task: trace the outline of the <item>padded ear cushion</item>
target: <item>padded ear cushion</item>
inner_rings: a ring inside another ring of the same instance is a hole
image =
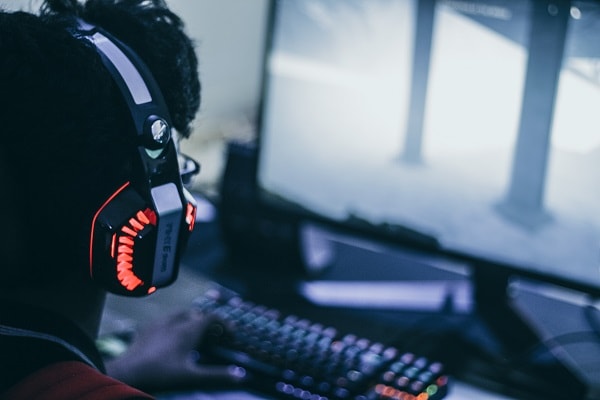
[[[126,295],[140,296],[148,294],[154,291],[152,271],[153,261],[157,238],[157,217],[156,213],[133,188],[126,184],[111,196],[96,213],[92,225],[92,233],[90,247],[90,275],[108,290],[114,293]]]
[[[181,199],[175,183],[168,183],[152,189],[152,204],[150,204],[127,182],[113,194],[100,208],[95,215],[92,222],[90,245],[90,276],[111,293],[130,296],[142,296],[152,293],[158,288],[171,284],[177,278],[179,258],[184,249],[195,223],[196,209],[195,199],[184,189]]]

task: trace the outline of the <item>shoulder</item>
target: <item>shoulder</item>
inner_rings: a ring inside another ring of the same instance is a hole
[[[79,399],[92,400],[144,400],[153,399],[153,397],[104,374],[84,363],[75,361],[53,363],[28,376],[1,396],[2,400],[32,399],[61,400]]]

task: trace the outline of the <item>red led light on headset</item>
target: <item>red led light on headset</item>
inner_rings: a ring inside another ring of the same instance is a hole
[[[193,231],[195,223],[197,208],[192,203],[188,203],[187,205],[186,212],[186,223],[188,224],[188,228],[190,232]]]
[[[122,286],[131,291],[132,291],[145,283],[134,273],[134,266],[135,238],[139,232],[143,230],[148,225],[156,225],[156,215],[149,209],[137,212],[135,217],[130,218],[128,222],[130,226],[124,225],[120,231],[121,234],[115,242],[117,249],[116,253],[117,257],[116,261],[117,277]],[[114,249],[112,249],[111,254],[115,254]]]
[[[123,288],[129,291],[133,291],[144,285],[144,281],[134,273],[134,257],[136,238],[145,227],[150,225],[155,226],[157,222],[156,214],[149,207],[136,212],[134,216],[130,218],[116,231],[111,235],[110,252],[110,256],[114,261],[115,274],[116,278]],[[90,275],[94,278],[94,257],[93,253],[94,245],[94,235],[95,227],[98,222],[98,217],[106,207],[110,203],[131,184],[127,182],[113,193],[103,204],[95,214],[92,223],[92,228],[90,242]],[[149,287],[148,294],[154,292],[157,288]]]

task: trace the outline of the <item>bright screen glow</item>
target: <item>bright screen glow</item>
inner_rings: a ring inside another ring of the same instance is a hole
[[[589,2],[574,3],[569,12],[564,58],[557,72],[554,114],[531,107],[523,108],[531,59],[532,3],[524,0],[466,1],[438,1],[430,15],[431,29],[422,31],[418,0],[281,0],[276,3],[272,45],[267,56],[266,88],[262,114],[259,183],[266,197],[280,205],[301,208],[341,222],[359,218],[377,226],[383,224],[406,226],[437,238],[447,248],[528,269],[600,286],[600,48],[596,33],[600,24],[600,5]],[[414,131],[408,121],[415,114],[411,104],[419,100],[411,85],[420,82],[423,70],[413,71],[414,60],[430,42],[427,85],[423,90],[422,129]],[[535,125],[548,120],[548,128],[533,143],[519,144],[519,136],[528,134],[522,123],[523,118]],[[518,179],[525,171],[539,172],[535,178]],[[545,102],[548,92],[532,90]],[[419,148],[407,145],[416,136]],[[525,157],[515,156],[520,145]],[[554,10],[548,10],[548,18],[555,17]]]

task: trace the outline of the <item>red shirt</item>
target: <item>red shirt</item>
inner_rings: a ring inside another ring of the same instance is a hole
[[[102,358],[93,340],[82,331],[71,321],[59,315],[46,310],[19,303],[9,303],[4,299],[0,304],[0,400],[130,400],[153,399],[150,395],[144,393],[106,375]]]
[[[152,397],[119,381],[105,375],[85,363],[77,361],[68,361],[51,364],[28,376],[10,389],[0,398],[4,400],[115,400],[134,400],[152,399]]]

